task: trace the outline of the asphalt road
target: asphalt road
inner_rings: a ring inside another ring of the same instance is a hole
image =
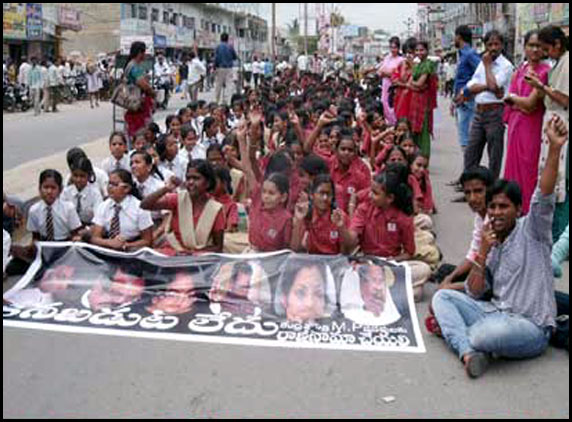
[[[569,418],[569,353],[550,349],[543,357],[530,361],[496,362],[482,379],[475,381],[467,379],[460,363],[441,340],[423,332],[428,352],[422,355],[385,354],[282,349],[171,342],[115,337],[67,334],[3,328],[3,418],[30,417],[106,417],[227,417],[264,417],[473,418]],[[439,213],[435,219],[439,243],[448,262],[455,263],[462,259],[470,241],[473,217],[466,205],[448,203],[456,194],[444,184],[458,176],[462,163],[452,119],[442,109],[436,117],[436,138],[432,170]],[[426,315],[428,299],[417,308],[421,323]],[[568,268],[560,287],[568,292]],[[381,399],[393,395],[396,400],[388,405]],[[6,170],[7,150],[4,146],[4,165]],[[21,135],[22,142],[34,142]]]

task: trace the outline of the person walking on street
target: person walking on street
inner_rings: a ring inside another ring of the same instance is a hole
[[[99,108],[99,98],[100,86],[99,79],[100,81],[99,71],[97,67],[92,63],[88,63],[87,68],[87,78],[88,92],[90,100],[90,106],[93,110],[94,106],[94,98],[95,100],[95,106]]]
[[[34,57],[30,60],[32,61],[32,66],[28,74],[27,86],[29,86],[30,90],[30,94],[33,101],[34,107],[35,116],[40,115],[41,111],[41,95],[43,88],[44,84],[42,70],[38,63],[38,59]]]
[[[57,112],[59,111],[57,107],[59,99],[59,92],[60,80],[59,75],[58,66],[57,62],[51,62],[48,71],[48,77],[49,97],[48,108],[51,108],[51,112]]]
[[[221,44],[217,47],[215,55],[216,81],[215,83],[216,87],[216,102],[219,104],[227,104],[227,97],[233,86],[232,75],[234,61],[238,60],[238,57],[233,47],[228,44],[229,40],[229,35],[224,32],[221,36]],[[223,92],[224,87],[224,95],[222,95],[222,103],[221,100],[221,95]]]
[[[188,88],[190,96],[191,101],[194,102],[198,101],[198,97],[200,85],[202,84],[206,76],[207,69],[203,63],[198,56],[196,50],[190,54],[191,60],[188,65],[189,68],[188,73]]]
[[[500,177],[503,162],[505,125],[503,120],[504,108],[504,98],[509,90],[511,80],[514,70],[512,63],[502,54],[504,46],[505,38],[499,31],[493,30],[486,34],[485,41],[487,51],[483,56],[482,61],[463,93],[466,100],[475,95],[476,111],[470,131],[469,144],[465,152],[465,169],[469,169],[480,165],[485,148],[488,146],[489,166],[496,180]]]

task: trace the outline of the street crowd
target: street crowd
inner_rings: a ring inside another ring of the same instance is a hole
[[[303,57],[293,66],[283,63],[275,69],[269,60],[251,62],[244,67],[246,90],[227,99],[233,91],[232,68],[237,56],[224,33],[216,53],[213,71],[217,102],[199,101],[198,90],[208,71],[195,52],[185,59],[183,95],[189,95],[190,103],[166,119],[164,131],[153,119],[158,93],[143,67],[146,45],[135,42],[122,78],[140,92],[141,107],[125,112],[126,130],[109,136],[110,158],[95,164],[79,147],[68,151],[69,176],[65,177],[53,169],[43,171],[38,182],[40,199],[24,217],[34,242],[83,242],[118,251],[134,251],[148,247],[170,256],[224,253],[238,254],[290,250],[302,254],[375,256],[410,265],[416,303],[425,300],[426,283],[439,282],[426,323],[428,331],[443,338],[460,359],[472,379],[483,375],[491,358],[531,358],[541,355],[551,343],[568,348],[568,296],[555,292],[554,277],[562,276],[562,262],[568,258],[568,39],[561,29],[553,26],[526,34],[526,60],[517,68],[503,55],[504,35],[496,30],[485,35],[486,52],[480,56],[472,47],[473,35],[465,25],[455,31],[459,58],[454,80],[449,84],[453,99],[451,110],[458,123],[459,144],[464,153],[464,173],[451,184],[459,189],[475,216],[475,226],[458,235],[473,238],[465,261],[456,267],[441,266],[443,260],[432,220],[437,211],[431,177],[431,148],[439,88],[439,64],[430,58],[427,41],[390,39],[391,52],[375,68],[350,71]],[[4,194],[4,271],[11,275],[24,271],[34,254],[34,245],[10,248],[10,236],[20,219],[17,201]],[[46,84],[34,59],[27,78],[36,98]],[[486,148],[489,155],[489,168],[480,165]],[[505,132],[508,131],[508,151],[504,152]]]

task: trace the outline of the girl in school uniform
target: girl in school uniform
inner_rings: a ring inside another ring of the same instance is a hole
[[[226,224],[225,231],[229,233],[236,233],[238,230],[239,219],[238,210],[238,205],[233,198],[232,181],[230,173],[226,167],[219,166],[214,168],[216,179],[216,187],[212,196],[218,202],[223,205]]]
[[[160,163],[160,157],[157,151],[156,145],[148,145],[145,151],[152,158],[153,166],[158,170]],[[175,177],[175,173],[165,168],[160,171],[153,171],[154,177],[160,180],[159,173],[162,177],[163,182],[170,179],[170,178]]]
[[[415,142],[414,134],[410,132],[406,132],[406,133],[402,135],[398,142],[400,147],[406,152],[408,161],[412,160],[419,150],[419,148]]]
[[[88,183],[91,186],[95,187],[101,194],[102,198],[106,198],[108,194],[107,189],[109,178],[108,174],[103,170],[97,167],[93,167],[93,176],[90,176]],[[67,186],[71,184],[71,179],[72,165],[80,159],[83,158],[87,160],[88,158],[84,151],[80,148],[76,147],[69,150],[67,154],[67,162],[70,172],[67,176],[64,185]]]
[[[110,197],[97,208],[93,222],[91,244],[119,251],[132,251],[151,246],[153,238],[153,223],[150,212],[140,209],[140,197],[130,173],[124,170],[117,170],[112,172],[110,176],[109,189]]]
[[[182,124],[181,119],[175,115],[171,115],[166,118],[166,122],[167,134],[173,135],[178,146],[181,144],[183,139],[182,134]]]
[[[413,214],[413,203],[411,191],[406,181],[398,174],[394,172],[385,172],[375,176],[371,189],[371,198],[366,202],[361,204],[353,217],[348,229],[340,218],[336,220],[346,249],[353,250],[359,245],[363,254],[391,259],[397,262],[408,262],[412,269],[413,283],[416,301],[421,301],[423,294],[423,286],[431,276],[431,268],[426,263],[411,261],[416,254],[415,233]]]
[[[199,143],[199,139],[195,128],[190,125],[184,125],[181,131],[182,139],[182,147],[179,153],[180,157],[188,162],[194,160],[202,159],[202,160],[206,159],[206,149],[203,145]]]
[[[30,209],[28,219],[27,230],[32,233],[34,241],[69,241],[75,238],[82,226],[80,219],[73,204],[65,201],[61,199],[63,179],[60,173],[54,170],[45,170],[40,174],[39,191],[41,200]]]
[[[419,208],[421,212],[428,215],[432,215],[436,213],[436,209],[433,194],[433,189],[428,169],[429,161],[427,157],[420,153],[418,153],[412,158],[411,173],[418,181],[423,196],[419,203]]]
[[[133,155],[131,162],[131,170],[134,178],[134,182],[138,192],[142,198],[144,198],[151,194],[152,194],[161,189],[165,186],[164,177],[155,165],[152,156],[146,152],[144,153],[137,153]]]
[[[122,169],[130,172],[130,165],[128,151],[128,144],[126,135],[122,132],[117,131],[112,133],[109,139],[109,145],[111,156],[104,160],[101,164],[101,168],[109,175],[112,171]]]
[[[168,170],[174,174],[180,180],[184,180],[186,175],[186,168],[188,164],[188,160],[186,160],[179,155],[179,148],[175,136],[171,134],[168,134],[161,137],[157,143],[156,148],[160,158],[159,171]]]
[[[237,138],[239,143],[242,160],[242,165],[246,176],[249,195],[252,202],[249,215],[250,221],[254,223],[249,225],[249,240],[251,250],[259,252],[270,252],[288,249],[290,245],[292,233],[292,216],[288,209],[288,205],[290,185],[288,176],[283,173],[274,172],[274,169],[280,167],[275,161],[281,161],[275,159],[270,161],[267,169],[273,172],[267,172],[262,182],[262,176],[256,160],[256,154],[259,148],[256,142],[251,142],[249,147],[246,137],[247,131],[246,124],[241,124],[237,132]],[[287,167],[291,170],[291,163],[285,163]]]
[[[133,140],[133,149],[129,154],[129,162],[131,162],[131,159],[133,155],[137,152],[144,152],[149,144],[148,144],[146,136],[147,129],[144,128],[137,132]]]
[[[222,147],[215,144],[210,146],[207,151],[207,161],[214,167],[223,167],[228,170],[231,178],[231,189],[234,202],[245,202],[247,198],[246,187],[246,180],[242,171],[231,167],[230,162],[237,162],[238,160],[237,156],[233,155],[230,151],[235,149],[230,142],[225,141]],[[227,150],[228,155],[224,154]]]
[[[94,215],[97,208],[103,201],[101,194],[95,186],[89,184],[89,180],[94,176],[93,166],[90,160],[82,157],[72,164],[71,184],[65,187],[62,195],[62,199],[75,205],[76,211],[80,219],[83,226],[87,227],[91,226]]]
[[[338,227],[334,222],[341,218],[345,226],[349,226],[350,220],[347,214],[337,208],[335,192],[335,186],[329,174],[317,175],[311,189],[309,196],[303,194],[297,204],[293,224],[293,230],[291,246],[293,251],[321,255],[334,255],[351,252],[344,249]]]
[[[144,199],[141,205],[143,209],[153,211],[171,211],[172,215],[168,224],[166,240],[158,249],[168,255],[189,255],[208,252],[220,253],[223,251],[224,235],[226,225],[223,205],[214,200],[210,195],[216,187],[216,177],[213,169],[205,160],[196,160],[189,163],[186,180],[185,189],[177,189],[181,182],[173,178],[168,181],[165,187]]]
[[[371,185],[371,171],[363,161],[357,156],[358,146],[352,136],[352,131],[344,131],[336,147],[336,157],[330,161],[330,173],[338,191],[337,197],[339,208],[345,212],[350,214],[350,209],[357,195],[361,192],[368,192]]]

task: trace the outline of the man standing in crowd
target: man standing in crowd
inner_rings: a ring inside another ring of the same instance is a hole
[[[483,56],[482,61],[472,78],[463,91],[464,98],[468,99],[475,96],[476,110],[469,134],[469,144],[465,151],[465,169],[469,169],[480,165],[485,147],[488,147],[489,166],[496,180],[500,177],[504,150],[504,141],[505,127],[503,119],[504,109],[504,98],[508,92],[514,68],[511,62],[502,54],[505,40],[500,32],[493,30],[485,35],[486,52]]]
[[[28,74],[28,78],[27,83],[30,89],[30,93],[34,106],[34,111],[36,116],[40,115],[41,107],[41,94],[43,89],[44,83],[42,71],[41,67],[38,65],[38,61],[36,57],[32,57],[32,66]]]
[[[49,101],[45,106],[47,106],[47,110],[51,107],[51,112],[57,112],[59,111],[57,107],[59,99],[59,90],[60,82],[58,66],[58,62],[51,61],[48,68],[48,79],[49,97]]]
[[[475,103],[474,98],[465,98],[462,91],[471,80],[475,72],[481,61],[480,57],[472,47],[473,36],[470,27],[464,25],[456,28],[455,39],[455,45],[459,52],[459,62],[456,75],[454,82],[454,92],[458,126],[459,140],[463,153],[469,144],[469,130],[474,114]]]
[[[32,67],[28,62],[26,57],[22,57],[22,63],[19,68],[18,77],[18,83],[24,87],[28,87],[28,75],[31,68]]]
[[[238,60],[238,57],[233,47],[229,45],[229,35],[224,32],[221,36],[221,44],[217,47],[215,55],[216,80],[215,84],[216,88],[216,102],[219,104],[228,104],[227,98],[231,89],[233,83],[232,76],[234,61]],[[223,92],[224,87],[224,93],[221,103],[221,95]]]

